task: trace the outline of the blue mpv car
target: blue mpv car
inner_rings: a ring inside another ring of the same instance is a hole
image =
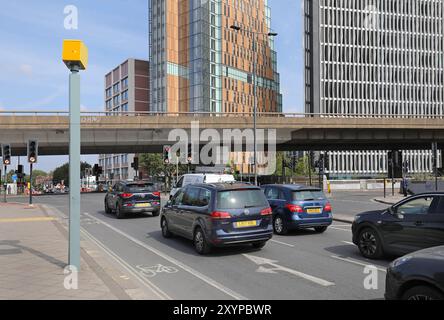
[[[261,187],[273,211],[273,227],[276,234],[283,235],[292,229],[314,228],[316,232],[322,233],[326,231],[333,221],[332,214],[332,208],[330,203],[321,189],[299,185],[265,185]]]

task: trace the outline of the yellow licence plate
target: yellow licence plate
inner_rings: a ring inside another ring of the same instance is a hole
[[[242,222],[238,222],[235,224],[237,228],[243,228],[252,227],[256,227],[257,225],[257,221],[244,221]]]
[[[149,203],[138,203],[140,204],[136,204],[135,207],[138,208],[144,208],[151,207],[151,204]]]
[[[310,214],[319,214],[321,213],[321,209],[319,208],[315,209],[307,209],[307,213]]]

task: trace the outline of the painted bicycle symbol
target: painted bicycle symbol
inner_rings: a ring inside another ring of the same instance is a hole
[[[178,269],[174,267],[161,265],[162,264],[157,264],[157,265],[149,267],[141,265],[136,266],[136,267],[142,275],[151,278],[156,276],[157,274],[162,273],[172,274],[178,272]]]

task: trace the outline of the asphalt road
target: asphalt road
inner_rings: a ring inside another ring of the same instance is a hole
[[[390,207],[388,205],[382,204],[374,201],[374,199],[379,197],[383,197],[383,191],[334,191],[330,197],[333,209],[333,213],[341,217],[346,217],[354,220],[354,216],[362,212],[383,209]]]
[[[301,231],[293,232],[286,236],[275,236],[263,250],[254,250],[250,246],[215,250],[210,256],[202,257],[195,253],[191,242],[180,238],[164,239],[161,234],[159,219],[148,216],[135,216],[122,220],[117,220],[114,215],[105,214],[103,208],[104,194],[82,194],[82,221],[83,235],[89,238],[113,256],[124,267],[140,277],[146,285],[156,289],[160,298],[193,300],[198,299],[210,300],[253,299],[265,300],[274,299],[326,299],[330,300],[347,299],[383,299],[385,282],[385,270],[390,260],[370,261],[360,256],[358,250],[351,242],[351,225],[337,222],[323,234],[317,234],[311,231]],[[336,213],[341,211],[351,214],[375,208],[375,204],[367,198],[336,196],[332,200]],[[34,197],[34,202],[52,206],[64,213],[68,214],[68,196],[63,195]],[[377,290],[369,290],[364,287],[364,281],[367,276],[364,272],[366,264],[378,267]]]

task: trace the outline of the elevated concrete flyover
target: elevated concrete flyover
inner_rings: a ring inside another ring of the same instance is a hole
[[[402,118],[396,118],[391,115],[379,116],[358,115],[351,117],[333,117],[326,115],[286,114],[260,114],[257,124],[259,129],[277,129],[277,149],[282,151],[301,150],[410,150],[430,149],[433,141],[438,142],[439,148],[444,149],[444,116],[431,117],[409,116]],[[189,133],[193,122],[198,121],[200,129],[215,129],[221,134],[224,129],[252,129],[253,119],[250,114],[221,115],[205,113],[180,113],[176,114],[142,113],[109,114],[97,112],[82,114],[82,154],[161,152],[163,145],[172,144],[167,138],[172,129],[184,129]],[[38,139],[40,155],[59,155],[68,154],[69,136],[68,116],[66,112],[11,112],[1,111],[0,116],[0,143],[11,143],[14,156],[26,154],[26,144],[29,139]]]

